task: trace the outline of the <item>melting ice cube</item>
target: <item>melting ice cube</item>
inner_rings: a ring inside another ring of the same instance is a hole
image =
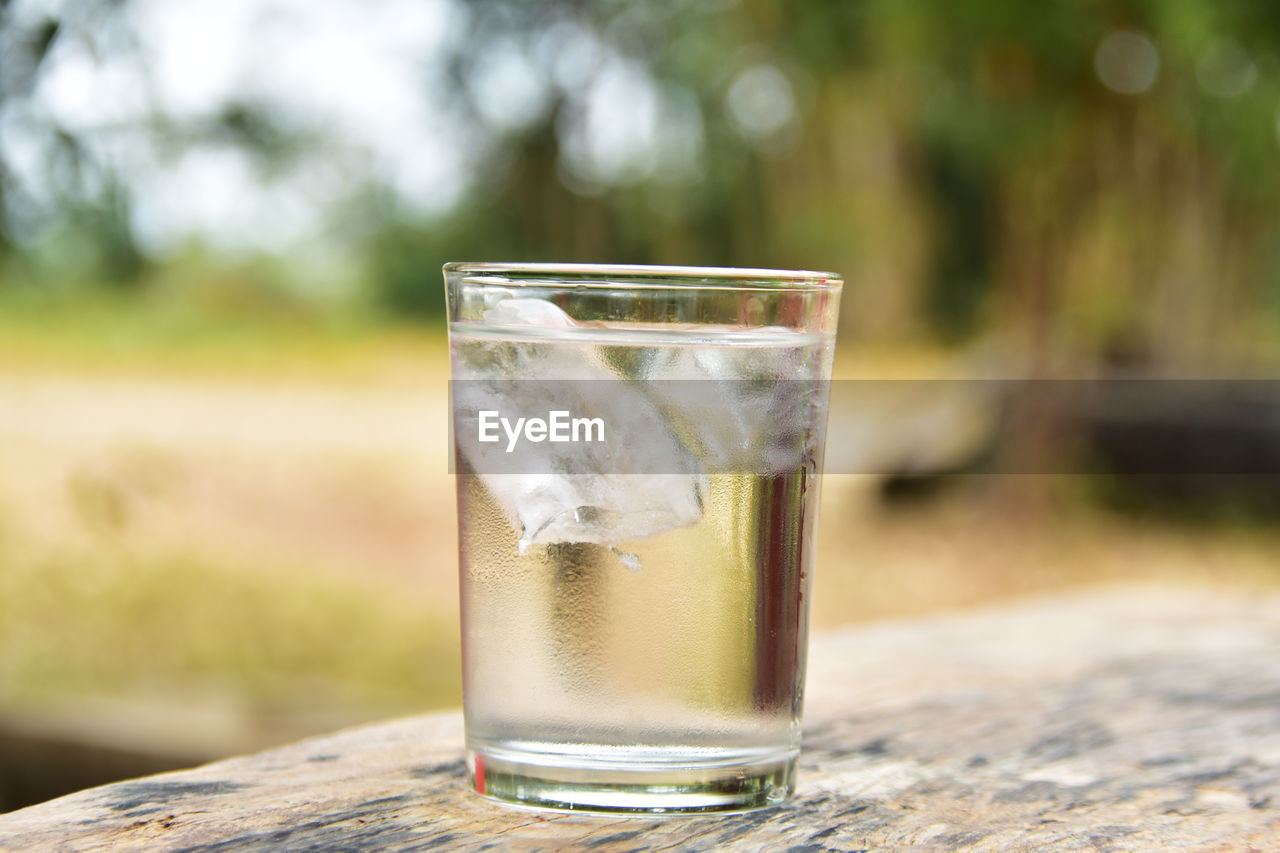
[[[525,341],[494,334],[494,338],[471,337],[454,351],[455,380],[455,411],[545,412],[554,409],[602,418],[610,433],[604,443],[553,444],[549,442],[523,445],[520,473],[500,473],[502,445],[459,441],[463,453],[519,533],[518,550],[523,554],[531,545],[565,543],[618,544],[694,524],[702,517],[703,476],[697,460],[675,437],[658,406],[638,388],[622,381],[602,362],[595,347],[572,336],[543,336]],[[541,300],[510,298],[484,312],[485,326],[519,329],[569,329],[577,325],[561,308]],[[608,393],[587,389],[579,380],[610,381]],[[550,384],[515,380],[576,380]],[[467,427],[455,425],[461,436]]]
[[[486,325],[549,328],[570,328],[576,325],[571,317],[554,304],[543,300],[523,298],[504,299],[483,312],[482,318]]]

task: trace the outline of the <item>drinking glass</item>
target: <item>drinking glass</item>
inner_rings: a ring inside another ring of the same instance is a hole
[[[451,358],[454,454],[458,506],[465,725],[469,782],[485,797],[528,806],[591,812],[660,814],[733,811],[778,804],[794,791],[827,400],[842,279],[830,273],[722,268],[453,263],[445,266]]]

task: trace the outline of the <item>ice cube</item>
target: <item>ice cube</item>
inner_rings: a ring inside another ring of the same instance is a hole
[[[747,470],[765,473],[794,469],[813,451],[815,430],[822,423],[825,388],[813,380],[816,371],[814,360],[822,357],[822,350],[811,341],[798,340],[798,333],[780,326],[755,329],[731,345],[674,348],[651,389],[653,400],[683,444],[695,453],[707,470]]]
[[[620,380],[601,360],[595,347],[570,335],[516,341],[496,335],[493,339],[470,338],[454,347],[455,380],[454,386],[455,430],[460,450],[519,533],[518,547],[522,555],[530,546],[564,543],[619,544],[690,525],[701,519],[703,480],[697,461],[676,439],[658,407],[636,387]],[[477,428],[475,413],[485,410],[531,415],[562,409],[579,417],[600,417],[609,430],[605,443],[522,443],[515,464],[506,456],[505,441],[481,444],[470,440]],[[485,326],[519,329],[570,329],[577,324],[557,306],[541,300],[512,297],[483,312]],[[608,381],[607,392],[602,390],[594,381]]]
[[[507,326],[551,328],[569,328],[576,325],[570,316],[553,303],[544,300],[525,298],[510,298],[502,301],[483,312],[482,317],[484,324],[492,326]]]
[[[640,475],[618,474],[584,475],[499,475],[484,476],[485,484],[494,497],[515,519],[519,526],[518,552],[524,554],[530,546],[573,542],[612,546],[687,526],[698,521],[702,513],[698,478],[688,475]]]

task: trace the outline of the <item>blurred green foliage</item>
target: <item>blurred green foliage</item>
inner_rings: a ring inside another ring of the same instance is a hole
[[[437,268],[446,260],[558,260],[832,268],[847,276],[845,331],[872,338],[965,340],[989,332],[1018,342],[1037,362],[1071,365],[1134,358],[1166,365],[1257,359],[1273,354],[1280,317],[1280,264],[1270,236],[1280,224],[1277,118],[1280,105],[1280,8],[1266,0],[1096,0],[1032,4],[1011,0],[934,4],[882,0],[629,4],[490,0],[448,6],[460,26],[441,48],[450,111],[440,129],[470,151],[462,195],[448,212],[423,215],[397,203],[394,183],[370,173],[354,176],[349,205],[333,212],[323,240],[351,259],[326,273],[365,304],[391,316],[438,317],[442,308]],[[1,288],[74,279],[133,288],[155,280],[130,228],[131,189],[84,135],[54,124],[45,128],[53,203],[38,211],[13,180],[0,181]],[[162,154],[215,144],[247,151],[264,176],[331,156],[337,142],[247,93],[205,118],[153,114],[147,127]],[[81,39],[104,51],[131,51],[129,0],[100,5],[54,4],[49,16],[20,18],[6,8],[6,75],[0,75],[0,111],[38,125],[37,84],[60,40]],[[493,110],[482,85],[496,55],[517,57],[537,96]],[[297,294],[321,277],[303,263]]]

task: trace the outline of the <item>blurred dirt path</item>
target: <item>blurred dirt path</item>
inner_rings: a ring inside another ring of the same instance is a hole
[[[252,570],[291,568],[339,572],[398,586],[424,584],[453,610],[456,567],[453,481],[448,472],[447,383],[427,382],[419,392],[407,387],[363,389],[284,384],[0,375],[0,526],[47,544],[99,544],[136,549],[177,548],[186,553],[241,564]]]

